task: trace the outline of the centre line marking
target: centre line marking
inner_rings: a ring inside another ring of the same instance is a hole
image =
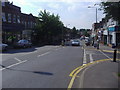
[[[40,55],[36,56],[38,57],[43,56],[50,53],[51,52],[48,52],[44,53]]]
[[[13,58],[19,62],[23,61],[17,58]]]
[[[4,70],[8,68],[10,68],[14,66],[18,65],[27,61],[28,60],[23,60],[25,61],[22,61],[18,63],[14,64],[4,68],[0,69],[1,71]]]

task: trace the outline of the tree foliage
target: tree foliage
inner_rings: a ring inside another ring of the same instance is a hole
[[[58,15],[50,14],[50,12],[47,12],[45,9],[44,11],[40,11],[39,16],[38,14],[38,19],[36,27],[37,35],[39,39],[40,40],[45,41],[43,42],[49,43],[49,44],[54,42],[55,40],[58,41],[60,40],[62,36],[61,37],[62,33],[62,30],[64,25],[63,24],[60,20],[60,17]]]
[[[76,37],[78,32],[74,26],[71,31],[71,35],[73,39],[74,38]]]
[[[118,22],[120,26],[120,15],[119,17],[120,11],[120,1],[118,2],[101,2],[101,7],[104,11],[105,15],[106,13],[106,18],[112,18],[117,21],[118,21]]]

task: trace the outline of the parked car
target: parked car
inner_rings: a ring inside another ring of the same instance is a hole
[[[88,46],[90,45],[90,40],[89,39],[85,39],[85,43],[87,47]]]
[[[25,48],[33,46],[32,45],[32,43],[30,41],[23,39],[21,40],[20,40],[16,43],[14,44],[14,48],[20,47],[21,48]]]
[[[7,50],[8,46],[9,45],[1,43],[0,46],[0,51],[4,51]]]
[[[80,46],[80,41],[78,40],[72,40],[71,43],[72,46]]]

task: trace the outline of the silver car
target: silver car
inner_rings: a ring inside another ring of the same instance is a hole
[[[15,49],[17,47],[25,48],[33,46],[31,45],[33,44],[29,41],[24,39],[20,40],[14,45]]]
[[[80,41],[78,40],[72,40],[71,42],[72,46],[80,46]]]
[[[1,43],[0,46],[0,51],[4,51],[7,50],[8,46],[9,45]]]

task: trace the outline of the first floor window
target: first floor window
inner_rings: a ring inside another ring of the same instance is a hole
[[[20,23],[20,16],[17,16],[17,22]]]
[[[14,15],[13,18],[13,23],[16,23],[16,15]]]
[[[11,22],[11,14],[9,12],[8,17],[8,22],[12,23]]]
[[[5,13],[2,13],[2,21],[5,22],[6,22],[6,18]]]

